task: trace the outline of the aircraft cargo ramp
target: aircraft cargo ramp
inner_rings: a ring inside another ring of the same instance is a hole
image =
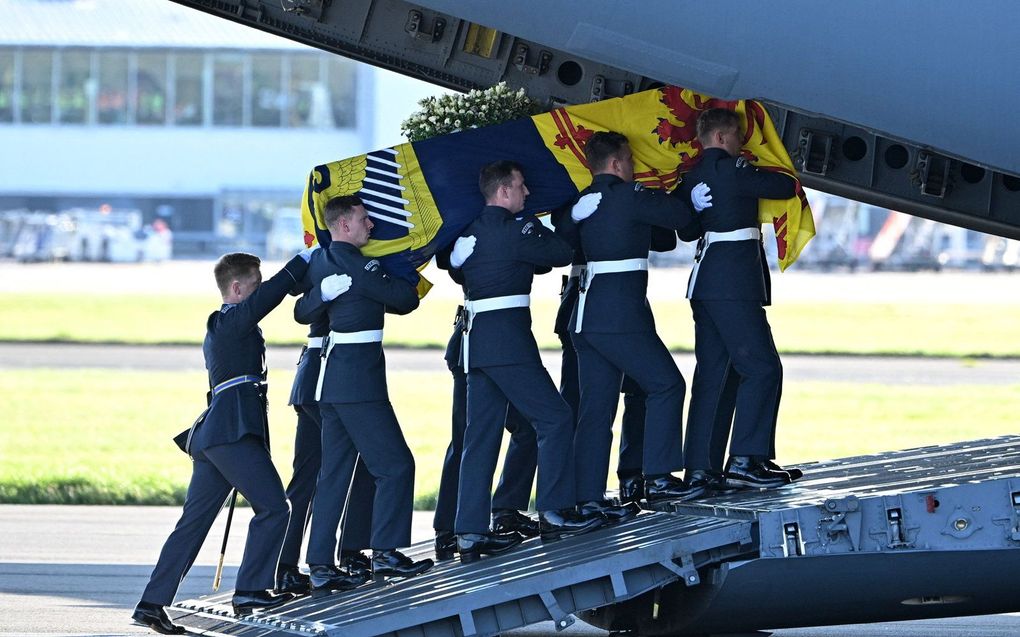
[[[196,634],[257,636],[284,635],[459,637],[491,635],[551,619],[559,630],[573,623],[575,614],[597,627],[646,635],[723,633],[758,629],[1020,611],[1015,582],[1020,566],[1020,435],[993,439],[821,462],[803,466],[805,477],[792,486],[765,492],[744,492],[691,503],[668,503],[625,524],[545,545],[534,539],[505,555],[462,566],[458,561],[444,562],[422,577],[376,583],[320,599],[302,598],[268,613],[235,618],[230,607],[230,592],[179,602],[170,611],[175,620]],[[432,543],[417,544],[407,553],[428,557]]]

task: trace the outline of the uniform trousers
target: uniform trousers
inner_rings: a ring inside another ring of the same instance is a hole
[[[682,468],[682,417],[685,383],[669,351],[654,332],[614,333],[583,332],[572,335],[578,358],[580,378],[580,409],[574,444],[577,475],[576,480],[579,502],[604,498],[612,437],[612,424],[624,374],[628,375],[647,395],[641,467],[645,475],[661,475]]]
[[[233,486],[250,503],[255,514],[249,525],[245,547],[235,584],[237,590],[250,591],[270,589],[274,586],[276,569],[289,518],[289,508],[282,483],[263,441],[253,436],[245,436],[236,442],[210,447],[197,453],[193,461],[193,470],[181,517],[162,548],[156,565],[141,597],[142,601],[164,606],[171,604],[181,582],[193,563],[220,510]]]
[[[645,427],[647,395],[631,376],[625,376],[622,383],[624,409],[622,417],[617,476],[621,478],[639,476],[643,474],[644,433]]]
[[[538,470],[536,504],[538,511],[557,510],[575,506],[573,455],[572,451],[573,423],[570,409],[560,396],[548,373],[539,362],[471,368],[468,374],[468,417],[461,463],[455,531],[459,533],[484,533],[489,532],[492,480],[498,459],[504,419],[508,405],[512,405],[533,426],[537,439],[537,462]]]
[[[375,482],[375,493],[372,506],[370,544],[372,549],[385,550],[409,546],[413,501],[414,461],[389,401],[373,401],[360,403],[319,403],[322,420],[322,462],[312,507],[312,517],[307,558],[309,564],[333,564],[338,546],[338,529],[355,470],[358,453]]]
[[[782,367],[764,310],[759,301],[722,300],[712,301],[691,300],[695,324],[695,346],[696,368],[692,386],[692,396],[685,449],[685,461],[688,468],[720,470],[732,420],[731,455],[775,457],[775,433],[782,383]]]
[[[297,420],[292,477],[286,488],[286,495],[291,504],[291,517],[280,559],[280,565],[298,565],[301,545],[311,514],[311,505],[321,464],[321,418],[317,404],[295,405]],[[346,550],[361,550],[369,547],[374,480],[365,467],[360,458],[355,473],[349,505],[345,508],[341,549]]]
[[[511,435],[504,462],[501,478],[492,499],[492,509],[504,509],[525,510],[529,507],[537,460],[537,441],[533,427],[510,406],[505,416],[505,426]],[[444,461],[433,524],[433,528],[439,531],[452,531],[455,523],[459,481],[464,435],[467,423],[467,377],[462,368],[458,366],[451,369],[453,380],[452,433]]]
[[[640,476],[642,472],[643,445],[647,395],[631,377],[625,375],[622,384],[624,407],[621,426],[621,432],[617,473],[620,478]],[[573,343],[568,333],[560,333],[559,337],[562,350],[561,363],[560,394],[571,408],[576,423],[578,415],[580,399],[579,378],[577,356]],[[613,418],[615,422],[615,405]]]

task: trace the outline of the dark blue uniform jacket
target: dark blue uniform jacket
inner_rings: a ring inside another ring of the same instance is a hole
[[[463,231],[462,236],[476,236],[475,250],[462,267],[466,299],[473,300],[515,295],[529,294],[536,269],[569,265],[573,255],[571,246],[531,215],[514,218],[508,210],[495,206],[486,206],[478,217]],[[531,329],[531,308],[514,308],[482,313],[475,316],[471,330],[470,367],[533,363],[540,363],[539,351]]]
[[[203,350],[211,387],[240,375],[254,375],[265,378],[265,341],[257,323],[280,303],[291,289],[306,273],[308,266],[302,258],[295,257],[279,272],[264,282],[245,300],[237,304],[227,304],[209,316]],[[204,422],[195,429],[189,450],[193,455],[208,447],[235,442],[248,434],[269,441],[264,390],[253,383],[244,383],[213,396]]]
[[[655,226],[680,230],[694,223],[693,211],[683,198],[670,196],[664,191],[642,189],[641,184],[626,182],[613,175],[601,174],[595,176],[591,185],[581,195],[600,191],[603,196],[597,210],[589,217],[578,224],[582,250],[587,261],[613,261],[647,257]],[[647,332],[655,330],[653,317],[646,299],[648,275],[647,270],[596,275],[588,289],[582,331],[609,333]],[[576,324],[576,303],[568,326],[573,332]]]
[[[724,149],[710,148],[705,150],[698,165],[685,176],[682,192],[688,193],[693,185],[703,181],[710,187],[713,205],[699,213],[700,226],[704,232],[726,232],[743,228],[760,228],[758,217],[758,198],[785,199],[795,195],[795,181],[785,174],[761,170],[739,157],[732,157]],[[693,300],[754,300],[769,305],[771,289],[769,272],[761,241],[714,242],[705,252],[701,262],[692,296]],[[682,240],[692,238],[681,235]]]
[[[418,308],[419,300],[415,286],[403,280],[390,278],[382,269],[377,259],[363,256],[358,248],[346,242],[333,241],[328,248],[314,253],[308,274],[312,288],[295,304],[295,319],[300,323],[309,324],[327,314],[330,330],[347,333],[383,329],[385,313],[406,314]],[[381,342],[335,345],[330,356],[320,401],[326,403],[356,403],[388,400],[383,350]],[[350,289],[332,302],[323,303],[319,286],[322,279],[333,274],[347,274],[353,279]]]
[[[587,260],[582,248],[578,224],[571,219],[570,214],[572,206],[568,206],[552,212],[551,218],[557,234],[570,244],[574,251],[573,265],[585,265]],[[565,275],[560,294],[560,302],[555,321],[554,330],[557,335],[564,336],[569,335],[569,323],[579,294],[578,277],[569,278]],[[677,248],[677,232],[672,229],[663,228],[656,226],[652,228],[650,251],[667,252]]]

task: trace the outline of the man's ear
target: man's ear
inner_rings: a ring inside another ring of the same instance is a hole
[[[233,295],[236,296],[240,295],[241,291],[241,284],[239,280],[236,279],[231,282],[230,286],[230,290]]]

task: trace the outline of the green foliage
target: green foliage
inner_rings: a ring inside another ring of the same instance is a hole
[[[472,90],[467,93],[448,94],[427,97],[418,102],[421,108],[401,123],[401,132],[412,142],[450,133],[497,124],[539,113],[538,105],[525,95],[524,88],[513,92],[503,81],[485,90]]]

